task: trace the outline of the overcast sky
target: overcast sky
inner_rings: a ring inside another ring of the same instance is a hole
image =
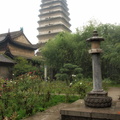
[[[14,31],[20,30],[21,27],[23,27],[26,37],[34,44],[38,42],[38,40],[36,36],[38,35],[38,31],[37,30],[38,25],[37,21],[39,20],[38,14],[39,16],[39,12],[41,1],[42,0],[0,0],[0,34],[8,32],[8,30],[9,28],[11,32]],[[120,0],[67,0],[68,4],[69,11],[71,20],[70,22],[72,26],[71,25],[71,29],[74,33],[75,32],[75,28],[80,27],[87,24],[88,21],[94,19],[100,22],[105,23],[110,23],[115,24],[115,23],[119,24],[120,22]]]

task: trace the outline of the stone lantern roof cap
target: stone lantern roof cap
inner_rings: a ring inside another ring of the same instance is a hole
[[[96,41],[100,42],[98,41],[104,41],[104,38],[103,37],[99,37],[98,34],[97,30],[94,30],[93,33],[93,37],[87,39],[88,42]]]

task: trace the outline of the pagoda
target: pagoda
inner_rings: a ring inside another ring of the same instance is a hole
[[[65,0],[42,0],[41,3],[42,1],[40,12],[39,18],[41,19],[38,22],[39,26],[38,29],[39,35],[37,36],[39,40],[39,44],[40,43],[44,44],[45,43],[49,40],[55,36],[60,32],[65,31],[71,32],[70,28],[71,24],[68,22],[70,21],[68,9],[67,1]]]

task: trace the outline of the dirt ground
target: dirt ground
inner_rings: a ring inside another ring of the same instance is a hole
[[[32,116],[25,119],[23,120],[61,120],[60,114],[60,110],[64,108],[70,107],[70,109],[73,105],[74,106],[79,104],[77,103],[82,104],[83,100],[79,100],[71,104],[62,103],[52,107],[43,112],[39,112]],[[112,97],[113,101],[115,101],[119,99],[120,95],[120,88],[115,87],[111,87],[108,91],[108,96]]]

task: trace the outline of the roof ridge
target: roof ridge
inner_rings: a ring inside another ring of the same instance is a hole
[[[12,32],[1,33],[0,35],[4,35],[10,33],[21,32],[19,31],[23,32],[20,30],[16,31],[12,31]]]

